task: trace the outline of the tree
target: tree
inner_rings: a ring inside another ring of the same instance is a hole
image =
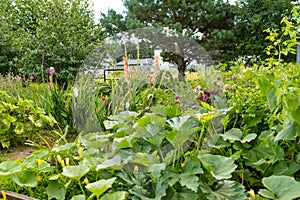
[[[25,76],[33,75],[39,78],[44,78],[47,73],[50,66],[54,67],[56,71],[55,77],[58,82],[62,83],[74,78],[78,69],[81,65],[85,57],[98,41],[102,40],[101,29],[100,25],[95,25],[93,12],[89,0],[54,0],[50,1],[46,0],[5,0],[0,6],[1,27],[7,27],[6,32],[9,37],[9,42],[3,43],[7,46],[7,51],[12,51],[16,54],[7,61],[11,64],[11,70],[16,74],[21,74]],[[0,69],[0,73],[7,73],[9,69],[4,66]],[[1,53],[0,57],[5,55]]]
[[[263,53],[264,49],[269,45],[270,45],[270,41],[264,39],[269,35],[264,30],[268,29],[268,28],[272,30],[276,29],[280,29],[280,23],[283,16],[289,16],[292,9],[294,5],[299,4],[299,0],[239,0],[237,3],[237,17],[235,21],[234,31],[235,33],[237,46],[235,54],[235,57],[241,57],[246,60],[253,58],[263,60],[267,55]]]
[[[125,19],[120,19],[120,14],[118,19],[115,17],[116,13],[110,12],[101,20],[101,24],[106,27],[107,22],[111,22],[117,27],[122,29],[125,28],[132,28],[132,22],[138,22],[139,26],[168,27],[179,32],[195,39],[202,45],[209,43],[209,41],[216,39],[212,33],[216,30],[222,31],[232,29],[233,24],[234,14],[232,11],[232,6],[227,2],[223,2],[223,0],[206,0],[202,1],[196,0],[151,0],[147,1],[141,0],[125,0],[123,4],[127,7],[127,11]],[[181,80],[184,79],[186,67],[188,63],[180,56],[172,54],[168,54],[168,57],[174,61],[178,66],[179,76]],[[213,54],[215,60],[224,57],[223,52]],[[199,32],[203,36],[199,38]],[[111,19],[117,20],[113,22]],[[121,22],[122,26],[118,26]],[[226,50],[230,48],[223,48]],[[208,49],[212,51],[213,53],[213,49]],[[112,30],[111,28],[106,30]],[[119,29],[113,29],[116,31]]]

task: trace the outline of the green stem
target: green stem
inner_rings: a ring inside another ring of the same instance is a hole
[[[238,115],[236,115],[236,118],[234,122],[233,127],[234,128],[236,124],[238,119]]]
[[[84,195],[85,196],[86,196],[85,192],[80,181],[80,180],[79,178],[78,183],[79,185],[81,190]],[[97,198],[98,200],[98,197]]]
[[[203,122],[202,125],[202,129],[200,133],[200,135],[198,139],[197,151],[198,150],[199,150],[201,145],[203,136],[205,131],[205,127]]]

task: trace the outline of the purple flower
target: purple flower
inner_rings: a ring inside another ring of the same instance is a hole
[[[199,101],[200,100],[203,100],[203,95],[202,94],[198,96]]]
[[[53,75],[55,73],[55,69],[52,67],[50,67],[50,75]]]
[[[31,81],[35,79],[35,78],[32,74],[29,78]]]
[[[213,95],[217,94],[219,91],[220,90],[209,90],[205,92],[206,94]]]
[[[177,95],[177,96],[174,97],[177,99],[179,99],[181,97]]]
[[[195,105],[194,105],[190,108],[195,109],[198,107]]]

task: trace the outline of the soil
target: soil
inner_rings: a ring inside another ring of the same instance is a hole
[[[2,160],[0,161],[7,160],[13,160],[20,159],[18,158],[24,159],[32,154],[32,153],[35,149],[34,147],[28,146],[15,146],[17,147],[12,147],[8,149],[1,149],[0,151],[1,155],[0,159]]]

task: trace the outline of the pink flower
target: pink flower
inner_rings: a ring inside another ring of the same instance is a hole
[[[232,77],[232,80],[236,79],[236,76],[234,74]]]
[[[197,86],[194,90],[194,92],[199,94],[201,90],[201,86]]]
[[[226,78],[227,81],[231,80],[231,78]]]
[[[172,103],[176,104],[180,102],[181,101],[177,99],[178,100],[176,100]]]
[[[29,78],[31,81],[35,79],[35,78],[32,74]]]
[[[53,75],[55,73],[55,69],[52,67],[50,67],[50,75]]]
[[[223,83],[224,82],[220,81],[216,84],[219,86],[223,84]]]
[[[225,84],[223,88],[223,90],[230,90],[231,88],[232,87],[228,84]]]
[[[126,102],[124,108],[125,106],[125,110],[128,110],[130,106],[129,102]]]

